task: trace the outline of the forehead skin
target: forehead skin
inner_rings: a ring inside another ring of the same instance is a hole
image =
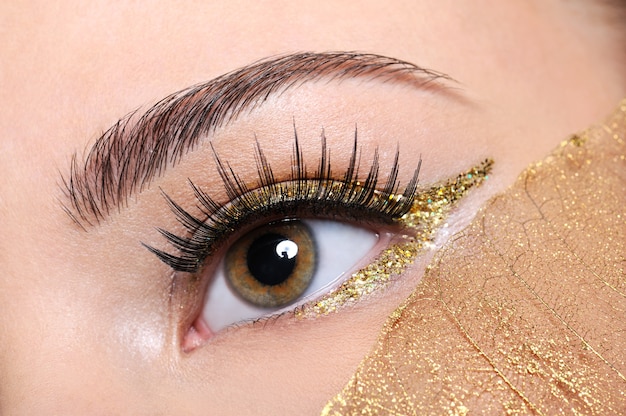
[[[419,132],[465,133],[438,144],[432,155],[438,163],[425,174],[424,181],[468,167],[485,156],[494,157],[498,167],[481,200],[508,186],[527,163],[540,158],[569,134],[603,118],[626,92],[619,38],[604,21],[604,11],[582,2],[539,1],[511,2],[486,1],[450,2],[360,2],[358,8],[318,2],[217,2],[157,4],[134,2],[126,4],[67,2],[62,4],[5,2],[0,8],[0,103],[0,232],[0,414],[247,414],[263,409],[269,414],[315,414],[344,384],[372,345],[387,315],[408,295],[423,272],[424,263],[418,262],[399,284],[364,306],[323,319],[282,327],[235,331],[216,345],[182,356],[163,299],[167,289],[166,269],[146,253],[138,252],[129,260],[122,254],[165,220],[141,206],[121,214],[118,224],[86,236],[75,229],[60,208],[59,171],[65,170],[74,151],[80,153],[121,116],[174,92],[269,56],[300,51],[360,50],[399,58],[448,74],[456,80],[471,104],[464,109],[425,104],[427,116],[415,120]],[[326,116],[353,129],[355,121],[351,108],[371,108],[376,97],[376,125],[394,116],[393,100],[377,96],[377,90],[357,97],[359,89],[349,85],[331,98],[344,104],[338,116],[329,108],[311,114],[319,127]],[[322,87],[307,90],[310,96],[284,97],[291,104],[287,120],[297,117],[307,127],[304,108],[326,93]],[[278,102],[248,119],[262,131],[271,130]],[[183,165],[172,181],[190,176]],[[412,150],[411,136],[396,139]],[[137,276],[155,276],[151,283]],[[412,101],[399,95],[400,104]]]

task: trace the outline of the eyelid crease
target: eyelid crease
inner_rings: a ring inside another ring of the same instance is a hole
[[[179,222],[183,225],[189,236],[179,236],[162,229],[158,230],[179,253],[175,255],[144,244],[144,246],[175,271],[193,273],[199,271],[205,260],[236,229],[272,214],[278,213],[283,216],[292,216],[302,212],[315,216],[331,211],[334,217],[361,219],[370,219],[379,223],[392,223],[408,213],[413,204],[413,199],[416,191],[421,160],[403,192],[399,194],[399,150],[396,151],[391,171],[382,189],[377,190],[380,168],[377,148],[364,182],[359,181],[360,155],[356,129],[353,150],[346,170],[341,179],[335,179],[331,169],[330,156],[323,132],[321,136],[321,155],[317,169],[313,176],[308,173],[295,128],[291,175],[288,181],[277,182],[270,165],[257,140],[255,148],[255,157],[258,175],[257,187],[252,191],[226,161],[222,161],[213,149],[215,161],[230,203],[222,206],[190,181],[198,206],[204,218],[200,218],[188,212],[165,194],[163,194]]]
[[[358,77],[385,82],[399,82],[420,89],[450,92],[441,81],[452,81],[449,76],[405,61],[380,55],[351,52],[332,52],[320,53],[304,52],[275,57],[260,61],[216,78],[206,83],[193,86],[164,98],[141,115],[136,111],[121,119],[98,139],[83,161],[74,153],[68,175],[61,175],[60,186],[65,198],[60,205],[73,222],[86,231],[89,227],[98,225],[116,210],[121,210],[133,193],[140,192],[169,167],[177,164],[185,154],[194,149],[201,140],[247,111],[259,106],[271,96],[308,82],[321,79],[340,80]]]

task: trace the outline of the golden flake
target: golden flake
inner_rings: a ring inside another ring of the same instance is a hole
[[[468,227],[456,235],[438,252],[409,299],[389,317],[371,354],[366,357],[343,390],[327,403],[322,415],[413,415],[496,414],[523,415],[580,414],[591,415],[626,414],[626,274],[624,270],[626,247],[626,190],[625,171],[626,104],[624,100],[617,112],[605,125],[594,127],[568,141],[542,162],[531,165],[509,190],[491,200]]]
[[[432,245],[437,232],[443,224],[450,211],[457,201],[464,197],[472,188],[479,185],[487,179],[493,163],[490,159],[479,165],[443,183],[431,187],[423,191],[418,191],[410,211],[397,221],[405,228],[407,234],[400,243],[396,243],[381,253],[375,261],[355,273],[339,287],[324,296],[312,305],[306,305],[296,312],[296,316],[301,317],[324,315],[335,311],[340,307],[356,301],[364,296],[368,295],[389,283],[393,277],[402,273],[408,265],[412,264],[417,256]],[[401,198],[401,195],[391,195],[390,198]]]

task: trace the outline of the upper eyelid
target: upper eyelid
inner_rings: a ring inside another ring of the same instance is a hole
[[[264,60],[169,96],[159,102],[141,116],[136,112],[122,119],[100,137],[88,154],[84,162],[80,162],[77,155],[73,156],[69,173],[62,176],[62,188],[65,196],[63,208],[76,224],[84,229],[99,224],[115,209],[119,209],[127,203],[128,197],[149,185],[153,178],[161,175],[167,167],[176,163],[204,137],[218,127],[224,126],[243,112],[263,103],[270,95],[280,93],[288,89],[323,77],[338,79],[361,77],[383,81],[400,82],[416,88],[451,92],[441,83],[451,79],[447,75],[423,68],[405,61],[379,55],[350,52],[292,54]]]
[[[158,230],[180,253],[179,257],[147,245],[143,245],[176,271],[195,272],[201,265],[213,246],[219,243],[234,227],[232,220],[238,227],[252,215],[258,215],[260,210],[271,210],[271,199],[279,199],[273,203],[279,206],[283,203],[293,204],[322,203],[326,206],[340,204],[348,211],[359,211],[361,215],[371,218],[374,214],[379,221],[383,218],[388,222],[405,214],[411,207],[416,190],[421,163],[421,159],[412,176],[401,193],[398,179],[399,148],[396,152],[392,167],[383,187],[378,190],[379,172],[378,153],[376,149],[366,178],[359,182],[361,162],[356,130],[352,154],[344,174],[336,178],[331,171],[330,153],[327,148],[325,137],[322,133],[321,155],[317,169],[312,175],[305,168],[305,163],[294,126],[294,143],[291,178],[286,182],[275,181],[271,166],[257,141],[255,156],[257,162],[258,188],[251,190],[214,151],[219,173],[232,205],[222,205],[215,203],[211,197],[191,183],[200,210],[207,218],[199,218],[188,212],[165,194],[165,198],[178,219],[188,232],[188,237],[182,237],[162,229]],[[295,183],[294,199],[286,198],[282,191],[285,183]],[[263,192],[257,201],[257,189]],[[313,195],[308,194],[311,190],[315,191]]]

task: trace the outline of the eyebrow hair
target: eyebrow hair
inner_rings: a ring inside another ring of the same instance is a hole
[[[175,166],[186,153],[194,149],[201,139],[234,120],[243,113],[259,106],[273,94],[278,94],[307,82],[323,79],[338,80],[358,77],[383,81],[403,82],[421,88],[443,88],[438,80],[451,80],[449,76],[405,61],[380,55],[351,52],[335,52],[317,53],[305,52],[274,57],[260,61],[167,96],[140,116],[138,109],[121,119],[99,137],[82,162],[75,152],[71,160],[69,174],[61,176],[61,186],[67,201],[61,203],[64,210],[76,224],[84,229],[101,223],[115,209],[120,210],[128,204],[128,199],[133,193],[140,192],[148,186],[154,178],[162,175],[167,167]]]

